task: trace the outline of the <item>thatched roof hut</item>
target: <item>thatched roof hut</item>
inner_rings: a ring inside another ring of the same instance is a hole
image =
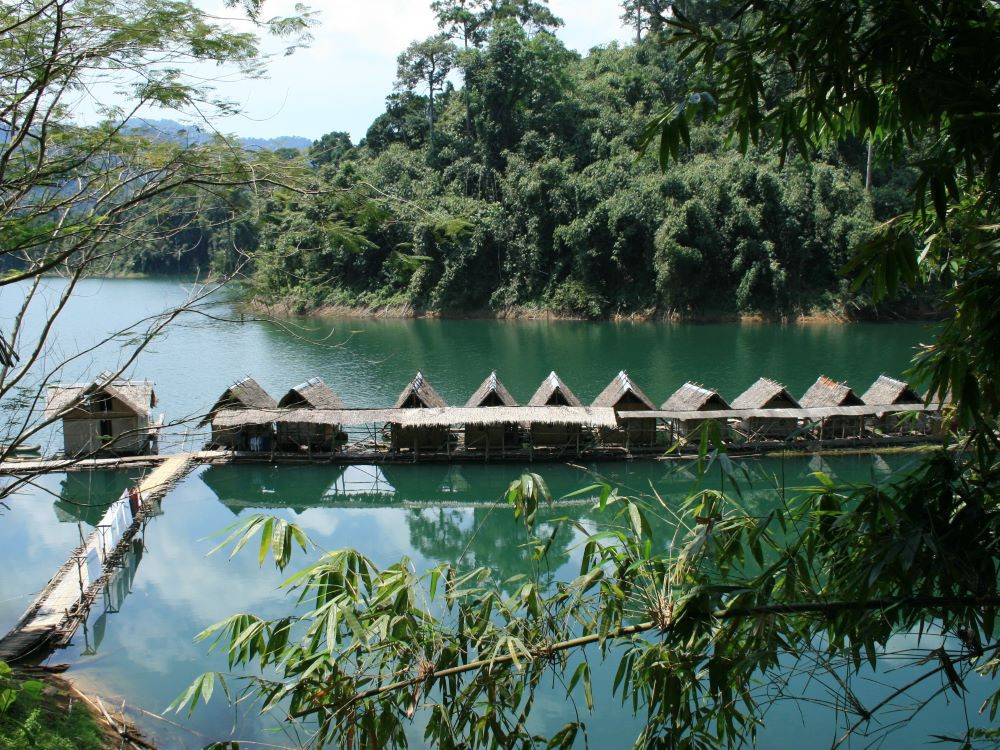
[[[864,403],[844,381],[839,383],[822,374],[799,400],[800,406],[804,408],[864,405]]]
[[[402,425],[394,421],[391,425],[391,445],[394,450],[427,451],[433,452],[443,450],[447,451],[449,444],[452,439],[449,427],[440,425],[419,427]],[[439,409],[448,407],[446,403],[419,370],[413,379],[401,392],[395,404],[395,409]]]
[[[619,412],[655,410],[654,405],[637,384],[633,382],[623,369],[594,400],[591,406],[600,407],[610,407]],[[614,430],[600,430],[599,435],[600,441],[607,445],[623,445],[627,447],[649,447],[655,443],[656,433],[656,418],[643,418],[641,419],[625,419],[620,429]]]
[[[882,374],[878,378],[861,397],[862,401],[867,405],[908,404],[920,404],[924,401],[909,384]]]
[[[313,377],[291,389],[281,398],[277,405],[282,408],[289,407],[323,409],[345,409],[347,405],[318,377]]]
[[[863,402],[846,383],[839,383],[822,374],[799,401],[802,408],[855,406],[864,406]],[[819,434],[821,439],[828,437],[858,437],[864,432],[864,418],[852,416],[832,416],[821,420]]]
[[[117,380],[109,373],[102,373],[98,378],[87,383],[79,383],[67,385],[51,385],[47,391],[47,401],[44,412],[46,418],[61,416],[78,409],[88,413],[94,411],[93,406],[105,396],[118,402],[127,411],[136,415],[148,417],[157,402],[152,381]]]
[[[878,378],[865,393],[862,398],[866,405],[921,405],[924,401],[909,384],[882,374]],[[871,425],[887,433],[925,433],[931,426],[933,421],[924,413],[915,417],[898,414],[887,414],[880,417],[876,416],[871,418]]]
[[[226,389],[199,424],[199,427],[211,422],[213,413],[223,409],[273,409],[277,407],[277,403],[251,376],[246,376]]]
[[[494,370],[470,397],[466,404],[466,408],[502,409],[511,413],[511,419],[491,424],[469,421],[465,421],[465,445],[467,449],[483,449],[515,447],[519,444],[521,435],[519,419],[516,413],[517,402],[499,379]]]
[[[120,455],[153,453],[157,451],[155,430],[151,424],[151,410],[157,404],[152,382],[127,380],[116,378],[106,371],[91,382],[50,386],[47,392],[47,401],[44,413],[45,418],[61,418],[63,422],[64,449],[67,455],[79,455],[104,452]]]
[[[783,385],[776,381],[762,377],[734,400],[731,406],[735,409],[798,409],[800,405]],[[775,416],[771,417],[749,416],[741,419],[740,426],[749,439],[766,438],[786,438],[798,428],[798,418],[790,416]]]
[[[415,377],[403,390],[395,403],[394,408],[438,408],[448,406],[445,402],[419,370]]]
[[[730,407],[717,391],[709,389],[692,382],[687,382],[671,395],[661,408],[665,410],[688,411],[703,411],[724,410]],[[672,423],[675,433],[682,435],[689,435],[706,422],[715,421],[724,424],[721,420],[701,419],[673,419]]]
[[[591,406],[607,406],[619,410],[654,410],[655,407],[650,399],[628,375],[623,369],[594,400]]]
[[[578,424],[568,424],[551,421],[531,421],[530,426],[531,446],[541,448],[554,448],[579,452],[581,446],[582,426]],[[542,382],[528,403],[528,407],[544,407],[559,409],[568,407],[581,408],[582,404],[579,399],[553,370]]]
[[[483,382],[466,402],[465,407],[498,407],[502,406],[511,407],[517,406],[517,402],[499,379],[494,370]]]
[[[761,377],[752,385],[732,402],[731,407],[736,409],[799,408],[800,404],[781,383],[767,378]]]
[[[728,404],[717,391],[709,389],[692,382],[687,382],[671,395],[661,408],[665,410],[701,411],[708,410],[722,410],[730,408]]]
[[[339,434],[341,441],[346,441],[347,435],[340,432],[340,423],[321,424],[314,422],[299,421],[293,422],[282,421],[276,423],[276,434],[277,444],[280,449],[293,451],[306,450],[312,453],[322,453],[335,451]],[[342,410],[346,408],[342,400],[318,377],[314,377],[290,390],[278,403],[278,408],[288,408],[296,411],[307,410]]]
[[[579,399],[553,370],[542,382],[529,401],[527,406],[573,406],[578,407],[583,405]]]

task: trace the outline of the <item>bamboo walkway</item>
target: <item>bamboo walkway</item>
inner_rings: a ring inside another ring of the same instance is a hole
[[[195,464],[197,454],[185,453],[167,456],[158,467],[141,481],[138,487],[142,503],[139,511],[124,532],[112,552],[104,559],[99,578],[84,586],[80,561],[101,547],[103,540],[100,530],[96,529],[59,569],[18,622],[0,641],[0,659],[7,662],[28,661],[39,661],[47,656],[53,649],[66,647],[79,626],[86,620],[93,602],[124,559],[132,539],[142,527],[147,515],[154,509],[153,502],[163,497]]]

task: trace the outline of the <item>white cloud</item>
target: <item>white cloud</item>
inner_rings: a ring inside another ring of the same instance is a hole
[[[347,130],[355,142],[362,138],[371,122],[384,110],[384,98],[391,93],[396,71],[396,57],[411,41],[427,37],[438,30],[428,0],[371,0],[361,3],[327,0],[314,0],[308,5],[318,13],[319,26],[313,30],[314,40],[310,47],[285,57],[281,40],[265,40],[264,49],[273,55],[267,81],[219,81],[217,92],[243,106],[245,114],[216,123],[222,131],[257,137],[297,135],[315,139],[330,131]],[[585,53],[592,46],[630,39],[630,32],[620,26],[620,4],[612,0],[551,0],[551,8],[566,24],[558,33],[567,46]],[[266,16],[294,14],[294,0],[271,0],[264,5]],[[199,4],[222,18],[232,18],[236,13],[223,7],[220,0],[204,0]],[[152,117],[166,117],[165,113],[148,113]],[[243,29],[245,24],[232,23]]]

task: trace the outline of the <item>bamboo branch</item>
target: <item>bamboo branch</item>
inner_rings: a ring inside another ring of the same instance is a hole
[[[969,607],[974,606],[1000,606],[1000,593],[984,596],[928,597],[887,597],[871,600],[788,603],[716,610],[710,614],[712,618],[725,620],[764,615],[807,614],[829,615],[849,611],[872,611],[889,608],[924,609]],[[514,656],[507,654],[427,673],[386,685],[371,688],[355,695],[340,708],[386,693],[408,688],[421,683],[512,662]],[[669,628],[659,622],[650,621],[617,629],[606,634],[590,634],[538,648],[537,653],[547,655],[599,642],[624,638],[657,629],[666,632]],[[323,711],[323,705],[293,713],[295,719]]]

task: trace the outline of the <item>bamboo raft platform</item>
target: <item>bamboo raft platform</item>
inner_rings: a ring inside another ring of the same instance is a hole
[[[112,551],[105,558],[98,578],[84,587],[80,561],[99,549],[104,544],[101,529],[97,528],[60,568],[11,630],[0,641],[0,659],[9,663],[21,661],[40,661],[53,650],[67,646],[76,631],[87,618],[92,604],[120,565],[132,540],[141,529],[149,513],[154,510],[153,501],[162,498],[195,464],[196,454],[184,453],[162,457],[160,465],[140,482],[138,489],[141,500],[140,508]]]

